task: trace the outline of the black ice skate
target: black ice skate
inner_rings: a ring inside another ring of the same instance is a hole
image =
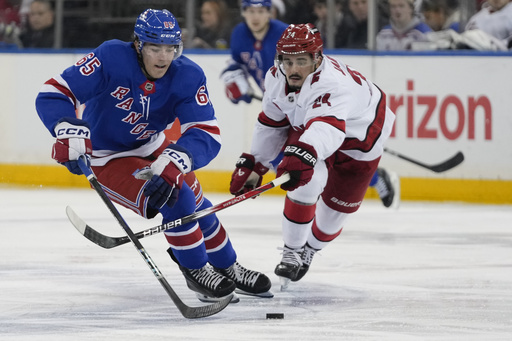
[[[224,297],[232,293],[236,287],[235,283],[230,279],[214,271],[210,265],[207,264],[199,269],[189,269],[180,265],[180,269],[185,277],[188,287],[199,294],[207,297],[216,298]]]
[[[318,250],[315,249],[309,246],[309,244],[306,244],[303,251],[301,255],[302,265],[299,270],[295,279],[291,280],[295,282],[298,281],[304,277],[304,276],[308,271],[312,261],[315,254]]]
[[[199,269],[189,269],[181,265],[173,253],[170,247],[167,251],[173,261],[178,265],[186,280],[188,288],[196,292],[198,299],[205,302],[214,302],[216,299],[224,297],[233,293],[233,297],[230,303],[236,303],[238,297],[234,296],[234,292],[236,285],[233,281],[214,271],[212,267],[208,264]]]
[[[382,168],[377,169],[378,176],[378,180],[375,187],[382,202],[385,207],[398,207],[399,203],[400,192],[399,187],[399,180],[397,174],[392,172],[388,172]]]
[[[285,290],[287,288],[290,281],[295,281],[297,277],[299,271],[302,265],[301,255],[303,251],[303,248],[295,249],[290,248],[285,245],[282,249],[283,250],[283,254],[281,262],[276,266],[275,270],[275,274],[280,277],[281,290]]]
[[[226,269],[223,269],[214,267],[214,270],[235,282],[236,286],[236,293],[241,294],[269,298],[273,297],[273,295],[269,290],[271,287],[271,281],[267,276],[259,272],[248,269],[242,266],[237,262]]]

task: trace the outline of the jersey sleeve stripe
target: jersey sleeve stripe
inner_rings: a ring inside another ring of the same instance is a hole
[[[317,122],[323,122],[328,124],[346,133],[346,124],[345,120],[339,119],[333,116],[321,116],[312,119],[308,121],[306,125],[306,129],[308,129],[312,123]]]
[[[80,105],[80,103],[76,98],[65,81],[60,77],[59,76],[60,80],[56,79],[57,77],[52,78],[46,82],[44,87],[41,92],[55,92],[60,93],[65,96],[68,97],[73,104],[76,110]],[[53,91],[46,91],[49,90],[47,86],[46,85],[50,86],[51,88],[56,89]]]
[[[376,108],[375,116],[372,122],[369,124],[365,139],[361,141],[355,138],[346,138],[342,146],[342,149],[347,150],[359,150],[363,152],[368,152],[372,149],[379,138],[381,136],[382,130],[384,126],[386,114],[386,94],[379,89],[381,96],[378,104]]]
[[[220,138],[220,130],[216,122],[217,121],[212,120],[210,121],[198,122],[194,122],[183,124],[181,126],[181,133],[182,135],[187,131],[191,129],[198,129],[206,133],[211,136],[214,140],[220,143],[221,139]]]
[[[284,127],[289,125],[289,122],[287,118],[284,119],[280,121],[276,121],[271,119],[262,111],[259,115],[258,118],[258,122],[264,126],[275,128],[277,128]]]

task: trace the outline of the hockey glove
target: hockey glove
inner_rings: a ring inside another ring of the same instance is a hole
[[[222,73],[221,78],[224,81],[226,94],[229,99],[236,105],[239,101],[244,101],[248,103],[252,102],[252,97],[249,95],[253,92],[242,69],[237,69],[235,70],[229,70]]]
[[[249,191],[261,185],[263,176],[269,169],[261,164],[260,162],[256,163],[253,155],[245,153],[243,153],[240,157],[236,164],[236,168],[232,175],[230,186],[230,193],[234,195],[240,195]]]
[[[277,170],[277,177],[281,176],[283,173],[288,172],[291,178],[289,181],[281,185],[282,190],[291,191],[299,187],[307,184],[311,179],[313,175],[315,166],[317,159],[317,154],[313,146],[299,141],[294,144],[286,146],[283,159],[279,164]]]
[[[184,148],[175,144],[170,144],[158,157],[150,166],[138,171],[134,174],[137,179],[149,180],[144,189],[144,194],[148,199],[148,205],[154,209],[160,209],[165,205],[173,207],[178,199],[179,191],[182,187],[184,179],[184,175],[192,170],[192,155]]]
[[[88,168],[90,165],[90,156],[92,153],[92,144],[90,138],[90,132],[88,123],[80,119],[68,117],[60,120],[55,127],[54,131],[57,139],[52,148],[52,158],[67,167],[70,172],[77,175],[83,174],[78,165],[77,161],[81,155],[85,155]]]

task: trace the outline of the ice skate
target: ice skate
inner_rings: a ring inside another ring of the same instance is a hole
[[[306,244],[303,251],[301,255],[302,265],[299,270],[295,279],[292,279],[293,283],[294,282],[298,281],[304,277],[304,276],[308,271],[312,261],[315,254],[318,250],[315,249],[309,246],[309,244]]]
[[[190,269],[180,266],[180,268],[186,280],[188,288],[204,296],[212,298],[221,298],[233,293],[236,287],[235,283],[230,279],[214,271],[210,265],[207,264],[199,269]]]
[[[216,268],[213,269],[231,280],[236,284],[236,288],[235,292],[239,294],[248,295],[266,298],[270,298],[274,296],[269,290],[271,287],[271,281],[267,276],[259,272],[248,269],[236,262],[226,269]]]
[[[283,250],[283,254],[281,262],[276,267],[274,272],[280,279],[281,286],[281,290],[285,290],[288,286],[289,282],[295,280],[302,265],[301,255],[304,248],[294,249],[290,248],[285,245],[283,248],[278,248]]]
[[[400,188],[399,179],[396,173],[392,172],[389,172],[382,168],[377,169],[378,176],[378,180],[375,187],[382,202],[385,207],[391,207],[396,208],[399,206],[400,196]]]
[[[224,297],[217,298],[204,295],[200,293],[196,292],[196,296],[201,302],[208,303],[215,303],[224,299]],[[237,294],[233,292],[234,293],[228,294],[232,297],[231,299],[230,304],[238,303],[241,301],[240,300]]]

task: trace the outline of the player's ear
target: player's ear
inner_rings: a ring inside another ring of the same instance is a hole
[[[134,47],[138,55],[141,55],[142,44],[140,40],[139,41],[138,37],[134,36],[134,40],[133,41]]]

